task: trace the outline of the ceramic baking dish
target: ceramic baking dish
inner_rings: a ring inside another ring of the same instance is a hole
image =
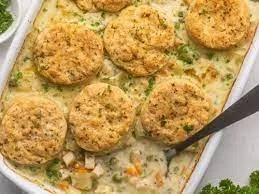
[[[34,20],[41,6],[42,0],[33,0],[29,9],[21,25],[18,30],[14,39],[7,54],[6,58],[4,62],[0,67],[0,93],[2,94],[6,84],[9,76],[12,70],[13,66],[25,39],[30,30]],[[236,101],[241,96],[242,92],[254,63],[259,52],[259,31],[258,27],[255,36],[241,68],[240,72],[230,94],[227,102],[224,108],[226,108]],[[184,194],[190,194],[194,193],[196,188],[200,181],[211,160],[216,149],[220,142],[223,133],[219,132],[211,137],[207,144],[197,164],[192,173],[192,174],[183,191]],[[27,180],[21,176],[17,174],[6,165],[3,159],[2,155],[0,155],[0,172],[22,189],[29,193],[42,194],[46,194],[50,192],[37,185]]]

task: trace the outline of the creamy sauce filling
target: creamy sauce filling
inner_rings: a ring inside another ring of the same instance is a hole
[[[92,182],[86,177],[77,177],[77,168],[66,167],[63,163],[56,165],[58,169],[70,173],[72,180],[58,181],[48,176],[49,164],[38,167],[25,167],[9,163],[10,167],[29,179],[45,187],[51,184],[55,185],[65,193],[122,193],[126,194],[139,193],[178,193],[182,191],[198,160],[206,140],[200,142],[173,159],[170,165],[170,174],[167,179],[163,175],[166,170],[165,158],[162,151],[162,147],[147,139],[143,138],[143,129],[137,117],[134,135],[128,142],[129,146],[117,152],[104,156],[96,156],[96,160],[104,170],[104,174]],[[125,91],[134,102],[138,115],[140,107],[155,84],[172,77],[188,77],[197,81],[211,99],[215,108],[215,115],[221,111],[239,71],[254,34],[255,28],[259,20],[259,3],[248,1],[251,9],[253,26],[246,40],[237,47],[227,51],[212,51],[202,48],[190,41],[185,31],[184,19],[188,6],[182,0],[164,1],[154,1],[146,2],[164,14],[170,24],[175,26],[178,42],[183,43],[185,46],[167,54],[172,59],[172,66],[168,65],[153,76],[142,78],[135,78],[119,69],[105,55],[105,62],[102,70],[91,83],[104,82],[118,86]],[[46,0],[34,24],[32,31],[27,38],[20,54],[15,64],[9,84],[6,88],[1,100],[1,110],[0,117],[2,118],[10,103],[16,96],[27,94],[37,94],[46,96],[56,102],[63,110],[67,117],[70,105],[74,98],[86,84],[68,87],[55,85],[48,82],[38,74],[32,60],[32,51],[33,43],[39,32],[43,30],[49,23],[62,21],[75,23],[86,26],[101,36],[105,28],[110,20],[118,16],[104,12],[90,13],[82,13],[74,3],[68,0]],[[64,150],[60,155],[60,160],[69,150],[75,154],[77,164],[84,166],[84,151],[76,145],[71,134],[68,134]],[[80,181],[86,186],[83,191],[77,188]],[[134,161],[133,156],[138,158],[138,167]],[[132,172],[135,168],[137,175]],[[186,56],[185,52],[192,54]]]

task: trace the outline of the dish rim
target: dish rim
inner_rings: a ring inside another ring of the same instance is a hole
[[[43,0],[33,0],[30,5],[22,23],[16,32],[16,34],[10,46],[5,59],[3,63],[0,67],[0,94],[2,95],[3,91],[6,86],[7,81],[10,74],[15,63],[17,57],[29,32],[40,9],[43,2]],[[250,73],[254,64],[259,53],[259,30],[258,26],[256,32],[249,50],[246,55],[240,70],[237,78],[231,90],[226,103],[223,110],[225,109],[238,100],[242,93],[244,87],[248,79]],[[187,182],[184,187],[182,194],[190,194],[194,193],[206,170],[220,142],[223,132],[221,131],[211,137],[207,143]],[[25,191],[32,194],[50,194],[47,191],[35,183],[33,183],[20,175],[16,173],[5,164],[4,160],[2,155],[0,153],[0,171],[3,175],[14,183],[20,188]]]

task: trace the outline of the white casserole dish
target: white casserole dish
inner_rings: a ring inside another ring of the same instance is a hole
[[[17,56],[18,56],[19,52],[35,18],[41,6],[42,0],[33,0],[29,9],[25,17],[23,22],[19,28],[13,41],[7,54],[6,58],[4,62],[0,67],[0,93],[2,94],[12,69]],[[224,108],[226,108],[237,100],[241,96],[242,92],[254,63],[259,52],[259,30],[258,28],[256,34],[244,61],[239,74],[230,94],[227,102]],[[220,142],[223,133],[219,132],[210,138],[188,182],[185,187],[183,194],[190,194],[194,193],[196,188],[209,164],[216,149]],[[17,174],[6,165],[3,159],[2,155],[0,155],[0,172],[17,185],[25,191],[29,193],[41,194],[50,193],[33,183],[29,181]]]

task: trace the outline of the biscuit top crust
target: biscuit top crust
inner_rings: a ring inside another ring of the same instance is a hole
[[[243,0],[194,0],[191,4],[188,12],[186,18],[186,27],[189,34],[193,40],[202,45],[209,48],[216,49],[226,49],[232,47],[236,45],[244,38],[247,33],[248,29],[250,25],[250,15],[247,3]]]
[[[97,74],[101,68],[103,64],[103,46],[101,38],[93,32],[87,29],[87,27],[75,24],[65,23],[57,23],[51,25],[41,32],[38,37],[35,43],[34,54],[34,61],[40,74],[47,78],[52,82],[57,84],[66,85],[75,84],[87,80]]]
[[[141,120],[147,136],[148,136],[158,141],[163,144],[170,145],[176,144],[181,142],[201,129],[210,120],[212,115],[213,109],[209,100],[203,92],[199,87],[188,80],[182,79],[174,79],[167,81],[163,82],[157,85],[148,98],[142,108],[141,115]]]
[[[94,152],[109,152],[116,149],[121,146],[123,140],[128,136],[131,131],[135,115],[135,110],[132,102],[127,96],[120,88],[103,83],[98,83],[87,86],[74,100],[70,113],[69,122],[72,131],[79,146],[86,150]]]
[[[132,0],[74,0],[77,5],[81,10],[86,11],[90,11],[101,10],[109,12],[117,12],[119,11],[128,5],[130,5],[132,2]]]
[[[4,117],[0,129],[0,148],[3,155],[9,159],[17,163],[27,165],[36,165],[44,163],[52,159],[62,149],[66,134],[67,126],[65,118],[62,111],[59,108],[53,101],[43,97],[34,96],[32,97],[20,97],[11,104]]]
[[[169,63],[169,59],[165,51],[172,49],[175,44],[175,39],[174,28],[168,24],[164,17],[156,10],[147,5],[142,5],[137,7],[131,6],[121,12],[118,18],[112,21],[107,27],[104,33],[104,39],[105,47],[113,62],[118,66],[135,76],[145,76],[153,74],[161,68]]]

